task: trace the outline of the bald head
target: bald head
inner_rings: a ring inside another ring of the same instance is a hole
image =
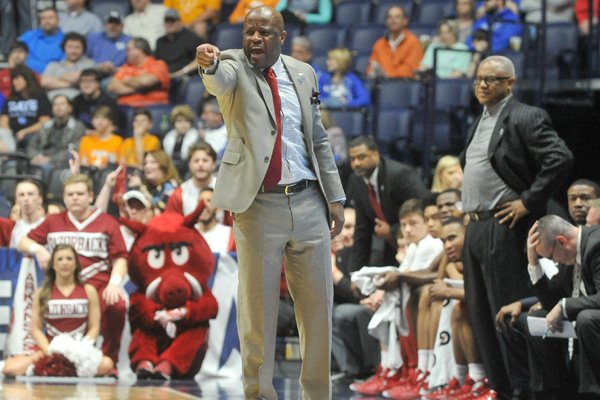
[[[248,60],[254,67],[262,69],[272,66],[278,59],[281,53],[281,49],[286,37],[283,19],[280,13],[270,7],[264,6],[260,6],[250,10],[244,19],[243,34],[243,50]]]
[[[259,6],[250,10],[245,17],[244,24],[248,18],[262,18],[271,21],[272,26],[280,31],[284,31],[284,21],[282,15],[272,7],[264,6]]]

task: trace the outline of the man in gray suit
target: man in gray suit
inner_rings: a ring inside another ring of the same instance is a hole
[[[228,137],[212,201],[214,206],[233,211],[235,220],[234,229],[239,262],[238,325],[242,354],[245,398],[277,399],[277,395],[272,384],[280,271],[284,260],[287,281],[294,301],[300,336],[303,366],[300,378],[304,399],[321,400],[331,398],[330,367],[332,290],[330,238],[340,233],[344,221],[342,204],[345,197],[318,107],[318,87],[315,73],[309,65],[280,54],[286,35],[281,15],[270,7],[259,7],[250,11],[243,22],[243,49],[222,52],[215,46],[206,43],[197,48],[197,60],[204,85],[209,92],[216,96],[225,120]]]

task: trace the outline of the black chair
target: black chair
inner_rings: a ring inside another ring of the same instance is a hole
[[[385,156],[395,159],[407,161],[409,157],[409,147],[412,134],[412,119],[413,111],[406,109],[402,110],[383,110],[379,111],[375,120],[376,124],[375,133],[376,139],[380,153]]]
[[[422,84],[418,81],[407,79],[382,80],[376,87],[376,102],[378,110],[415,108],[423,103],[423,95]]]

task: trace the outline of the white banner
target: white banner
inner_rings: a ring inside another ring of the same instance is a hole
[[[215,319],[210,320],[210,327],[207,352],[200,371],[195,378],[198,382],[207,377],[238,378],[242,377],[242,366],[236,318],[237,308],[238,270],[237,262],[228,254],[220,254],[216,259],[216,268],[213,279],[209,284],[212,292],[218,303],[218,313]]]

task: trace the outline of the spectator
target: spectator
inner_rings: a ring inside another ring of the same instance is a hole
[[[229,17],[229,24],[239,24],[243,23],[245,16],[250,9],[260,6],[266,6],[270,7],[275,8],[279,0],[239,0],[236,5]]]
[[[381,158],[376,143],[372,137],[361,136],[355,139],[349,144],[349,153],[351,166],[354,172],[349,181],[349,190],[354,198],[356,211],[356,227],[352,258],[357,266],[372,265],[393,265],[395,261],[396,239],[396,233],[398,229],[398,213],[401,203],[411,198],[424,198],[429,192],[421,181],[417,173],[407,165],[391,160]],[[384,242],[383,255],[370,259],[373,241],[373,235]]]
[[[139,108],[134,111],[133,118],[133,136],[125,139],[121,146],[120,155],[120,163],[124,164],[129,167],[141,167],[145,153],[160,150],[160,140],[149,132],[152,127],[152,115],[147,109]]]
[[[30,159],[32,164],[42,167],[45,173],[44,180],[47,181],[50,172],[53,167],[67,164],[69,150],[73,150],[77,151],[81,139],[85,134],[85,127],[82,123],[72,116],[73,107],[71,101],[64,95],[59,94],[52,99],[52,110],[53,118],[45,123],[39,133],[32,138],[27,147],[27,154]]]
[[[330,22],[332,17],[332,0],[314,0],[310,1],[296,0],[281,0],[277,3],[276,10],[281,12],[286,24],[306,26],[308,24],[326,24]]]
[[[111,11],[105,18],[104,31],[89,34],[88,39],[88,48],[87,55],[97,64],[96,67],[103,76],[109,76],[114,74],[118,68],[124,64],[127,58],[127,44],[131,38],[123,33],[123,22],[121,14],[117,11]]]
[[[41,84],[44,89],[48,91],[48,96],[51,98],[59,94],[63,94],[71,100],[79,94],[78,85],[80,75],[82,70],[95,67],[95,63],[85,55],[86,49],[86,38],[77,32],[70,32],[65,35],[61,46],[65,54],[65,59],[61,61],[50,62],[43,73],[41,80]]]
[[[182,23],[189,29],[199,37],[206,41],[213,26],[219,22],[219,13],[221,9],[221,0],[163,0],[164,6],[175,10],[182,16]]]
[[[93,195],[93,184],[90,178],[81,174],[70,175],[65,182],[63,199],[68,211],[57,215],[48,216],[41,225],[34,229],[19,242],[18,249],[31,255],[35,255],[43,270],[47,270],[51,259],[50,252],[62,243],[70,243],[74,245],[81,267],[82,280],[92,285],[99,292],[101,314],[100,331],[103,337],[102,350],[103,354],[111,358],[115,366],[118,359],[121,335],[125,324],[126,306],[121,285],[127,273],[127,253],[117,221],[107,214],[91,206]]]
[[[151,51],[155,49],[157,39],[165,34],[164,24],[164,15],[166,11],[165,6],[158,4],[154,4],[149,0],[130,0],[133,12],[125,17],[124,24],[124,33],[131,37],[137,37],[145,39],[149,44]]]
[[[449,220],[453,218],[461,218],[465,215],[462,210],[461,197],[461,192],[457,189],[448,189],[439,193],[436,198],[436,205],[438,209],[438,217],[442,223],[444,223]]]
[[[79,157],[83,166],[93,166],[99,168],[105,168],[109,163],[114,164],[119,160],[119,156],[123,140],[120,136],[114,134],[114,115],[112,110],[106,106],[99,106],[93,114],[92,123],[94,131],[88,134],[81,139],[79,149]]]
[[[490,35],[488,31],[483,29],[479,29],[474,31],[472,37],[473,49],[475,52],[472,57],[471,63],[468,70],[467,75],[470,79],[474,76],[481,61],[487,57],[490,51]]]
[[[17,183],[15,190],[15,204],[19,211],[17,219],[0,218],[0,246],[7,247],[16,248],[20,240],[32,230],[43,222],[45,216],[44,207],[44,192],[40,181],[29,179],[25,179]]]
[[[101,20],[97,15],[87,10],[85,4],[87,0],[64,0],[67,6],[67,10],[58,13],[59,19],[59,26],[64,33],[75,32],[85,36],[91,33],[99,32],[103,29]]]
[[[497,53],[509,48],[509,39],[512,37],[520,37],[522,33],[522,28],[519,16],[508,7],[506,5],[506,0],[487,0],[483,5],[484,15],[475,21],[473,27],[473,31],[483,29],[491,32],[490,41],[491,49],[492,53]],[[466,42],[471,50],[475,49],[472,36]]]
[[[177,166],[185,165],[184,161],[188,158],[190,147],[199,140],[198,130],[193,127],[193,123],[195,116],[191,108],[187,105],[180,105],[173,108],[170,117],[170,121],[174,129],[168,132],[163,139],[163,148]],[[181,176],[183,176],[182,169],[178,168]]]
[[[194,211],[198,204],[200,197],[200,192],[206,188],[214,188],[216,181],[216,176],[213,175],[216,165],[216,161],[217,155],[213,148],[206,142],[200,141],[189,148],[187,159],[188,168],[191,177],[174,190],[167,204],[166,211],[174,212],[187,215]]]
[[[155,55],[156,59],[163,60],[167,65],[171,79],[179,79],[186,75],[192,74],[197,74],[197,64],[195,59],[196,53],[196,47],[200,45],[203,41],[188,29],[182,25],[179,13],[173,9],[167,9],[164,18],[164,23],[166,34],[157,40]]]
[[[24,150],[32,136],[38,132],[46,121],[50,119],[51,111],[51,106],[45,93],[38,85],[33,73],[30,69],[24,66],[19,66],[11,70],[12,93],[5,103],[0,118],[0,128],[10,129],[17,143],[17,149]]]
[[[206,206],[199,217],[198,222],[195,226],[206,241],[212,252],[217,254],[228,253],[235,250],[232,227],[223,224],[217,220],[217,212],[223,211],[212,207],[211,202],[213,192],[213,188],[204,188],[200,194],[200,200],[204,200]]]
[[[549,23],[572,23],[574,16],[574,7],[573,9],[574,0],[550,0],[546,2],[546,21]],[[519,6],[520,11],[525,14],[525,21],[529,23],[541,23],[542,19],[542,0],[521,0]]]
[[[181,182],[177,171],[168,155],[163,150],[155,150],[145,154],[143,164],[143,177],[136,175],[130,178],[129,185],[132,188],[139,188],[150,194],[153,206],[161,212],[165,210],[168,200],[171,195]]]
[[[28,48],[26,44],[20,41],[17,41],[11,46],[7,61],[8,67],[0,69],[0,92],[7,100],[11,94],[11,75],[10,71],[17,66],[25,66],[28,55]]]
[[[475,0],[455,0],[455,20],[458,26],[458,41],[462,43],[466,43],[466,41],[471,34],[473,25],[475,20]]]
[[[434,55],[437,49],[436,72],[437,77],[442,79],[453,78],[462,78],[466,77],[471,60],[471,53],[467,52],[468,48],[464,43],[458,41],[458,31],[456,22],[451,20],[444,20],[438,24],[438,32],[437,39],[428,46],[420,67],[420,71],[431,71],[434,63]]]
[[[423,57],[423,49],[419,40],[408,28],[409,24],[409,19],[404,8],[397,5],[393,5],[387,11],[385,19],[385,24],[388,30],[387,36],[379,39],[375,42],[369,62],[367,73],[372,78],[382,77],[387,78],[414,78],[416,72]]]
[[[61,48],[61,44],[64,36],[58,25],[58,16],[57,11],[53,8],[45,8],[38,12],[39,24],[39,28],[25,32],[19,39],[28,46],[29,54],[26,65],[36,72],[41,74],[49,63],[53,61],[59,61],[63,59],[64,54]]]
[[[442,231],[442,223],[439,215],[438,208],[436,203],[437,195],[434,193],[427,197],[423,201],[423,212],[424,222],[427,224],[428,232],[433,238],[440,238]],[[399,264],[403,261],[398,260]]]
[[[85,125],[88,130],[92,130],[92,117],[94,113],[99,106],[108,106],[112,111],[114,116],[118,115],[118,107],[115,99],[102,90],[100,82],[100,75],[98,71],[94,69],[86,69],[81,72],[79,79],[79,88],[80,94],[73,99],[73,115],[77,118]]]
[[[456,156],[446,155],[439,159],[435,169],[432,184],[431,191],[437,193],[449,189],[462,189],[463,173],[460,161]]]
[[[350,108],[367,107],[370,103],[369,93],[363,83],[357,75],[351,72],[352,58],[350,51],[345,48],[337,48],[329,51],[327,61],[327,72],[320,75],[318,79],[319,87],[321,90],[321,101],[325,107],[334,108],[346,107]]]
[[[210,144],[217,154],[217,159],[220,160],[227,143],[227,131],[221,111],[218,103],[214,97],[210,97],[202,103],[200,119],[202,123],[202,126],[199,130],[199,137]]]
[[[170,82],[168,70],[166,65],[162,60],[157,60],[151,55],[151,51],[148,43],[144,38],[136,37],[129,41],[127,51],[127,63],[118,69],[108,86],[108,91],[118,97],[118,105],[137,107],[143,107],[155,104],[168,104],[168,91]]]
[[[312,43],[308,37],[304,36],[296,36],[292,38],[291,49],[291,56],[296,59],[303,62],[310,64],[313,68],[319,79],[322,70],[317,66],[312,64],[313,52],[313,47]]]

